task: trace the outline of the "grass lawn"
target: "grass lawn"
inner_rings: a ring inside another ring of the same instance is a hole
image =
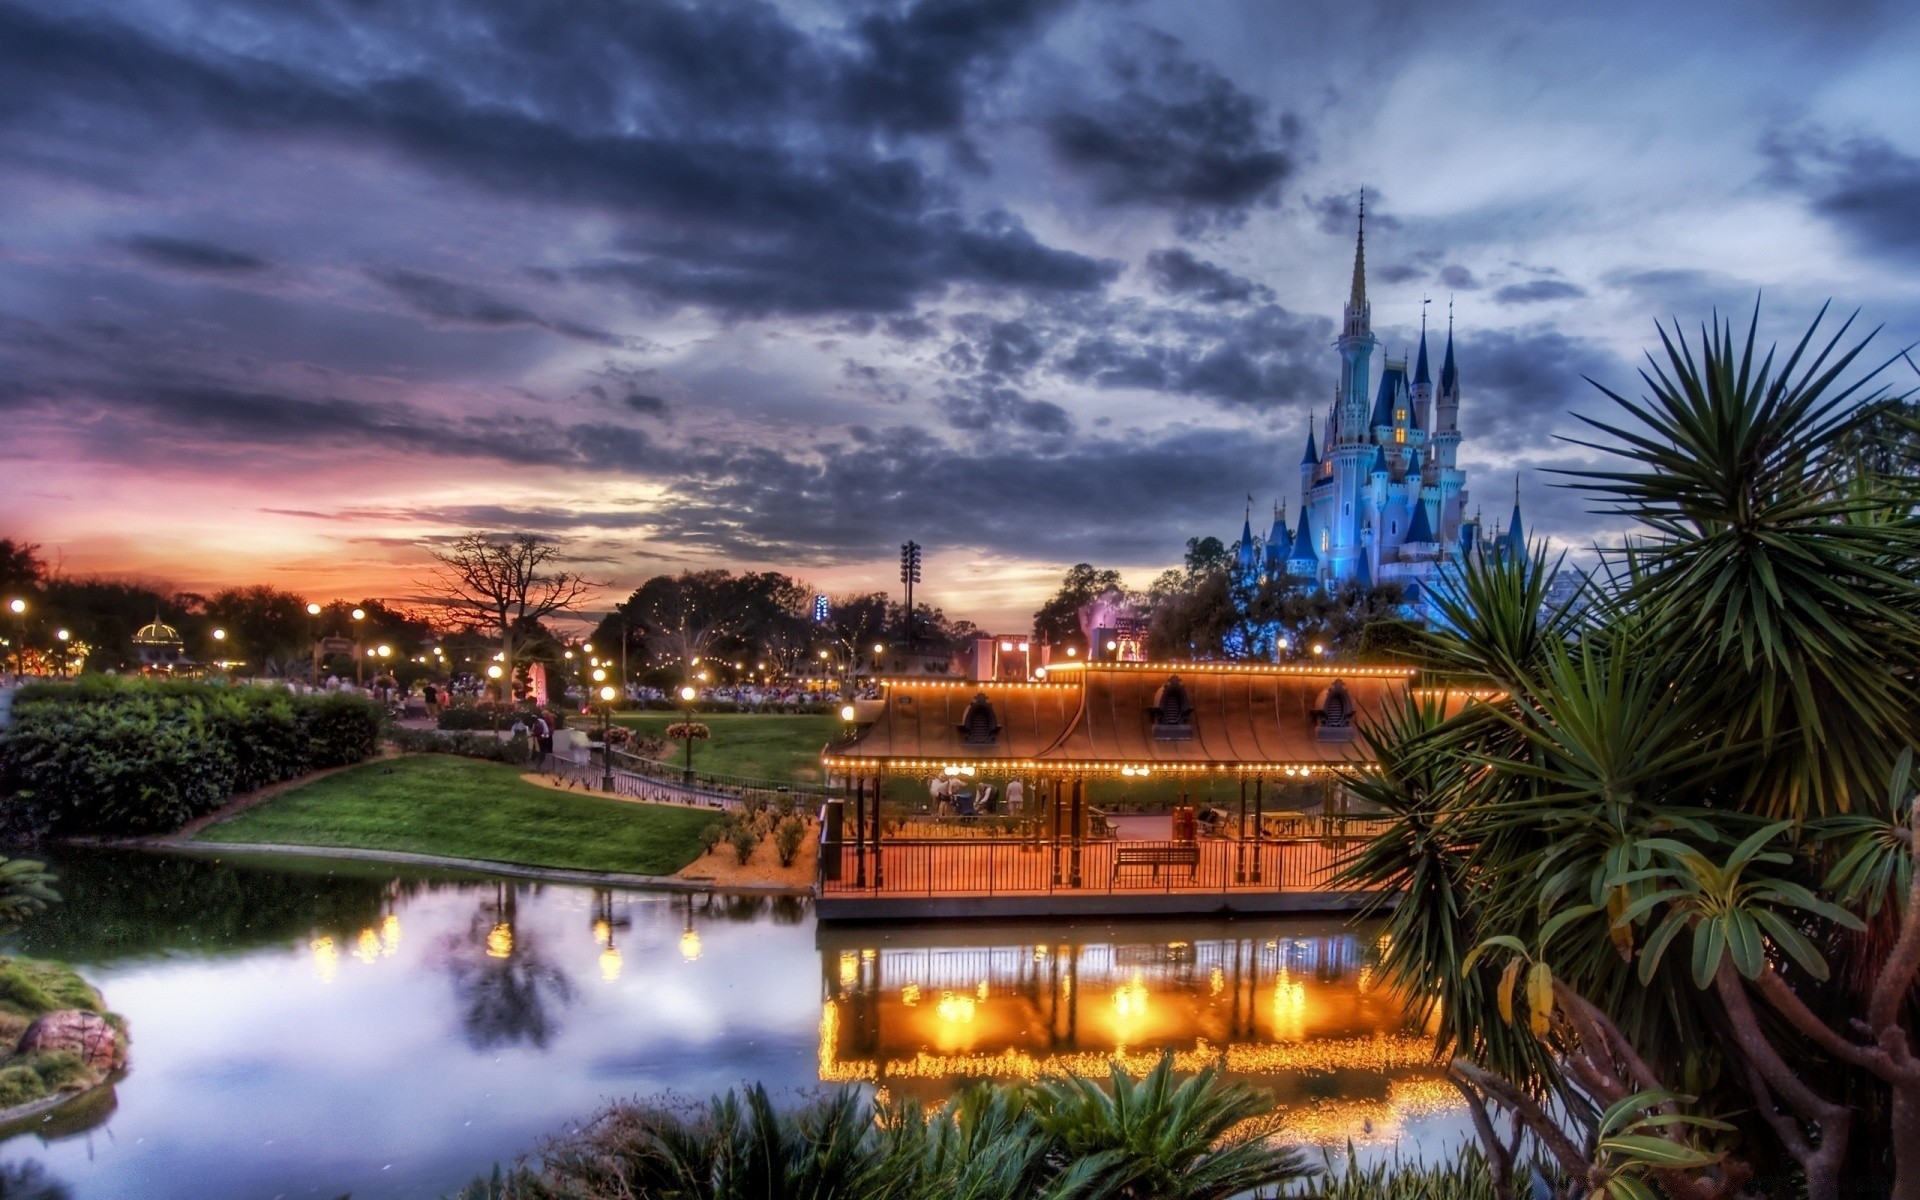
[[[820,782],[824,777],[819,761],[821,749],[839,733],[840,721],[832,714],[697,714],[694,719],[710,726],[712,738],[694,745],[695,771],[777,781]],[[616,713],[615,721],[648,735],[664,738],[666,728],[681,719],[678,713],[654,712]],[[683,747],[676,743],[669,761],[678,766]]]
[[[699,830],[717,818],[710,811],[650,805],[556,791],[524,782],[515,767],[444,755],[415,755],[367,763],[297,788],[199,833],[198,842],[328,846],[392,850],[541,866],[660,875],[672,873],[700,856]]]

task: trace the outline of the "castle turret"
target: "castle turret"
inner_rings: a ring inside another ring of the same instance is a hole
[[[1290,573],[1311,578],[1317,573],[1318,559],[1310,517],[1310,509],[1304,506],[1297,530],[1293,538],[1289,560]]]
[[[1343,443],[1364,440],[1368,413],[1367,403],[1371,352],[1377,342],[1370,329],[1370,305],[1366,296],[1364,247],[1364,190],[1360,202],[1359,225],[1349,299],[1344,309],[1342,333],[1336,344],[1345,364],[1338,396],[1336,427],[1338,440]]]
[[[1427,430],[1432,428],[1431,409],[1433,394],[1432,380],[1430,375],[1428,349],[1425,322],[1425,308],[1423,302],[1422,315],[1422,324],[1416,363],[1410,390],[1412,405],[1411,424],[1413,428]]]
[[[1291,551],[1291,535],[1286,525],[1285,506],[1283,502],[1275,506],[1274,518],[1267,540],[1265,550],[1266,569],[1270,577],[1284,573]]]

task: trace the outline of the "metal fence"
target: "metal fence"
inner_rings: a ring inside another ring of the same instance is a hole
[[[699,805],[719,809],[739,806],[740,797],[704,791],[617,768],[612,774],[612,794],[635,800],[664,803]],[[553,779],[590,792],[605,794],[607,776],[603,767],[596,763],[580,763],[549,755],[534,763],[532,769]]]
[[[756,799],[768,803],[790,802],[800,807],[813,808],[823,799],[841,794],[844,789],[815,784],[758,779],[695,771],[689,784],[685,771],[662,761],[636,756],[615,749],[613,756],[617,774],[625,772],[674,789],[682,796],[691,796],[700,801],[714,800],[734,805]]]
[[[909,896],[1135,892],[1330,891],[1333,866],[1374,831],[1350,828],[1335,836],[1252,841],[1206,838],[1193,841],[1091,840],[1080,842],[1016,838],[886,838],[880,848],[822,840],[821,894],[853,896],[864,891]]]

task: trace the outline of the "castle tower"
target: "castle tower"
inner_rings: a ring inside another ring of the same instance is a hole
[[[1452,306],[1450,301],[1447,340],[1441,368],[1430,441],[1432,458],[1436,466],[1434,482],[1439,490],[1440,535],[1448,541],[1457,535],[1463,520],[1468,494],[1465,488],[1465,473],[1457,467],[1458,449],[1463,436],[1458,425],[1460,394],[1453,338]]]
[[[1360,200],[1359,223],[1349,299],[1344,309],[1342,333],[1336,344],[1343,359],[1344,368],[1336,408],[1335,432],[1329,441],[1335,445],[1351,441],[1365,441],[1366,435],[1371,351],[1378,344],[1370,329],[1370,306],[1366,294],[1364,248],[1364,189]]]

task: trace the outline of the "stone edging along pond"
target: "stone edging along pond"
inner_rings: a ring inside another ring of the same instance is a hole
[[[282,856],[341,859],[460,870],[558,883],[694,893],[721,892],[773,896],[811,896],[811,888],[786,885],[743,883],[720,884],[714,881],[676,877],[545,867],[488,860],[449,857],[411,852],[339,847],[241,843],[199,843],[166,838],[119,844],[136,848],[213,856]]]

